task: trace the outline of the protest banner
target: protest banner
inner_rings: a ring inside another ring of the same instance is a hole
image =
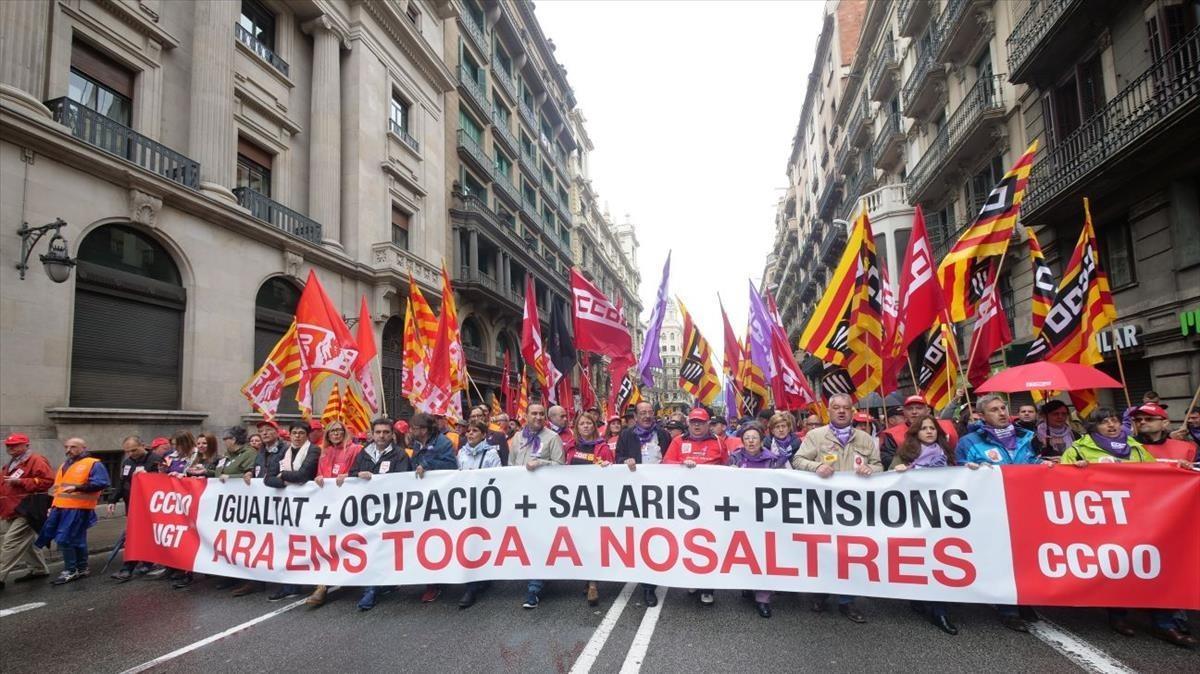
[[[493,579],[561,579],[638,581],[668,586],[813,592],[952,602],[1046,605],[1200,608],[1200,537],[1191,519],[1200,508],[1200,474],[1174,466],[1150,465],[1032,466],[931,469],[860,477],[840,472],[825,480],[807,472],[671,466],[550,467],[532,471],[515,468],[385,475],[279,489],[253,484],[141,474],[134,481],[128,526],[127,557],[203,573],[286,583],[341,585],[411,585]]]

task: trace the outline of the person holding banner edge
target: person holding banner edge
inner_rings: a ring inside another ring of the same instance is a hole
[[[590,413],[583,413],[576,417],[573,430],[573,446],[566,454],[566,464],[574,466],[591,466],[608,467],[613,461],[614,455],[606,440],[602,438],[597,429],[596,419]],[[585,591],[586,600],[589,606],[597,606],[599,602],[599,589],[596,581],[588,581]]]
[[[835,472],[853,472],[862,477],[868,477],[874,473],[883,471],[878,444],[872,435],[853,427],[854,405],[852,398],[845,394],[833,394],[828,400],[830,424],[824,427],[813,429],[807,433],[791,462],[792,468],[816,473],[819,477],[828,478]],[[866,623],[866,618],[855,608],[853,596],[839,595],[838,600],[838,611],[854,623]],[[827,594],[814,594],[811,606],[812,612],[823,612],[826,608]]]

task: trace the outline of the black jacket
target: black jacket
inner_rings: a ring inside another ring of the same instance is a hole
[[[321,447],[311,444],[302,464],[296,469],[289,471],[282,470],[282,462],[287,450],[264,452],[259,454],[262,464],[261,476],[267,486],[281,488],[289,484],[302,484],[314,479],[317,473]],[[261,466],[256,465],[256,474]]]
[[[107,504],[115,504],[119,502],[124,502],[127,508],[130,496],[132,483],[134,477],[140,468],[147,472],[158,472],[162,460],[148,450],[141,459],[135,459],[129,456],[125,457],[121,464],[120,475],[115,487],[108,495],[105,500]]]
[[[640,464],[642,460],[641,445],[633,427],[622,430],[618,438],[615,454],[616,462],[622,463],[631,458]],[[661,428],[656,428],[657,438],[661,453],[665,455],[671,440],[670,434]]]
[[[487,442],[494,445],[498,448],[498,454],[501,460],[501,465],[508,466],[508,458],[509,452],[508,443],[508,439],[505,433],[497,431],[488,434],[487,438]]]
[[[368,472],[374,474],[409,472],[414,471],[414,466],[405,449],[392,444],[387,447],[380,455],[378,461],[373,460],[365,447],[358,454],[352,467],[350,475],[354,476],[362,472]],[[386,464],[386,470],[381,470]]]

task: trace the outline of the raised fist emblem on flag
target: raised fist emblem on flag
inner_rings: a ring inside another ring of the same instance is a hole
[[[332,330],[310,324],[297,324],[297,334],[302,361],[308,369],[321,370],[335,373],[345,376],[350,372],[350,368],[358,353],[355,349],[342,348]]]

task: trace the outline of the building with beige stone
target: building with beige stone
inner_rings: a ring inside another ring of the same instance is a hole
[[[796,340],[820,298],[845,244],[848,223],[859,209],[866,209],[893,284],[908,241],[914,206],[921,205],[936,257],[943,255],[978,212],[992,187],[1035,138],[1040,141],[1019,227],[1002,273],[1000,291],[1016,342],[1002,357],[1017,363],[1031,340],[1030,301],[1032,278],[1024,227],[1034,228],[1056,274],[1067,263],[1083,220],[1081,197],[1090,195],[1105,266],[1112,285],[1122,333],[1138,335],[1124,353],[1129,389],[1136,399],[1151,387],[1182,409],[1200,381],[1200,339],[1181,325],[1200,302],[1200,208],[1197,203],[1200,162],[1183,148],[1195,146],[1200,94],[1193,84],[1200,75],[1196,0],[1158,0],[1142,3],[1071,0],[996,2],[989,0],[905,0],[868,3],[832,0],[828,4],[787,171],[790,189],[778,208],[774,245],[775,263],[764,278],[776,292],[789,335]],[[1116,374],[1115,351],[1110,344],[1103,368]],[[821,364],[809,361],[805,370],[819,377]]]
[[[653,403],[662,407],[671,406],[678,408],[679,406],[690,407],[693,398],[679,385],[679,373],[683,357],[683,322],[677,303],[672,299],[668,299],[661,327],[659,347],[663,367],[654,371],[654,388],[649,391],[643,391],[643,395]]]

